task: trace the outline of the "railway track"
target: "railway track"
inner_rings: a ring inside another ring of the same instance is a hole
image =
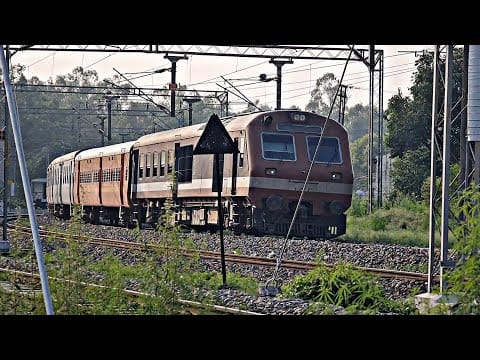
[[[82,236],[75,237],[80,241],[91,245],[104,246],[121,249],[144,251],[150,249],[164,250],[169,248],[156,244],[142,243],[136,243],[128,241]],[[421,273],[375,268],[354,266],[354,268],[379,277],[421,281],[428,281],[428,275]],[[233,263],[247,264],[251,265],[273,267],[277,266],[277,259],[264,257],[230,254],[225,254],[225,261]],[[309,271],[319,265],[318,263],[305,261],[291,260],[282,260],[281,265],[285,269]],[[220,252],[201,250],[194,250],[182,248],[176,250],[180,250],[184,256],[192,257],[197,256],[206,260],[220,260]],[[71,235],[59,232],[51,232],[40,227],[39,232],[40,236],[45,239],[49,236],[55,236],[55,240],[67,240],[67,236],[71,239],[73,239]],[[30,228],[21,226],[8,224],[9,230],[11,231],[15,230],[17,234],[31,235]],[[328,267],[332,268],[336,265],[328,264],[323,264]],[[434,280],[439,281],[439,277],[437,275]]]
[[[264,314],[220,305],[210,304],[206,304],[194,301],[182,299],[177,299],[177,302],[185,306],[185,309],[194,315],[198,315],[198,309],[202,309],[217,313],[223,313],[237,315],[266,315]],[[15,291],[22,295],[30,296],[33,294],[41,294],[41,290],[37,286],[34,288],[30,286],[24,286],[19,289],[21,290],[13,290],[11,285],[6,282],[0,282],[0,286],[5,291],[11,293]],[[38,274],[29,272],[4,268],[0,268],[0,272],[14,274],[19,277],[27,278],[31,279],[32,278],[40,280],[40,276]],[[78,282],[66,279],[48,276],[49,281],[50,280],[72,283],[90,287],[107,288],[106,286],[84,282]],[[137,297],[143,296],[154,297],[154,296],[150,294],[128,289],[122,289],[122,291],[132,296]]]

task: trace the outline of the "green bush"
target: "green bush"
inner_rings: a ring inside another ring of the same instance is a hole
[[[369,217],[371,228],[375,231],[383,231],[385,230],[388,223],[388,219],[380,214],[378,213],[374,213]]]
[[[459,258],[454,270],[446,275],[447,283],[449,287],[448,291],[458,296],[459,304],[455,310],[455,313],[466,314],[480,314],[480,221],[479,217],[480,209],[480,187],[471,185],[468,189],[461,194],[457,203],[456,215],[459,216],[461,212],[465,215],[465,221],[461,222],[455,227],[454,231],[457,241],[453,247]]]
[[[288,284],[282,288],[283,296],[288,297],[294,297],[312,301],[317,304],[313,308],[324,308],[318,306],[318,303],[345,307],[347,311],[352,312],[371,310],[375,312],[409,312],[401,304],[389,300],[385,298],[381,287],[375,283],[375,279],[358,270],[354,269],[351,265],[339,263],[331,270],[324,265],[320,265],[306,274],[297,276]]]
[[[353,196],[351,206],[347,212],[347,216],[361,217],[367,215],[368,211],[368,200],[366,199],[362,199],[357,196]]]

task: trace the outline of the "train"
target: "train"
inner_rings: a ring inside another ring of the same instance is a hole
[[[47,207],[46,190],[46,178],[37,178],[31,180],[31,188],[33,201],[36,208],[41,209],[46,209]]]
[[[261,235],[284,235],[288,232],[293,215],[320,137],[321,141],[295,220],[290,230],[291,236],[319,239],[335,238],[346,232],[346,210],[351,206],[353,182],[353,175],[347,130],[340,124],[317,113],[295,110],[273,110],[230,116],[220,120],[238,149],[234,154],[220,154],[221,203],[224,228],[234,232]],[[82,219],[93,224],[102,223],[132,227],[147,224],[154,226],[160,223],[169,201],[174,223],[193,229],[216,229],[218,222],[218,193],[211,190],[216,180],[214,155],[194,155],[194,148],[207,125],[203,123],[144,135],[136,140],[117,144],[74,151],[54,159],[48,166],[47,175],[46,194],[49,212],[62,219],[70,219],[76,206],[81,209]]]

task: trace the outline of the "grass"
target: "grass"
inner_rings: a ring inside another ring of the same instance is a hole
[[[47,241],[49,250],[45,253],[45,264],[49,276],[67,280],[63,281],[50,279],[49,283],[55,314],[183,314],[185,306],[178,303],[177,299],[189,297],[196,292],[203,296],[197,290],[216,290],[222,287],[221,273],[198,273],[199,258],[184,258],[179,247],[192,247],[194,242],[186,242],[180,237],[181,231],[177,228],[158,227],[157,232],[168,249],[152,249],[136,253],[134,264],[126,264],[114,249],[104,249],[91,258],[91,249],[88,245],[74,241],[73,237],[82,234],[81,220],[76,216],[66,230],[67,240],[58,240],[52,234]],[[41,293],[31,300],[18,291],[10,293],[0,287],[0,314],[45,314]],[[233,273],[227,273],[227,284],[229,288],[253,294],[258,290],[258,282],[251,278],[245,278]],[[29,251],[19,251],[13,246],[9,258],[15,264],[36,265],[33,249]],[[134,286],[140,291],[154,296],[133,297],[121,291],[133,282],[138,285]],[[0,279],[14,286],[18,279],[13,275],[0,273]],[[14,246],[22,235],[14,233],[11,240]],[[105,286],[104,288],[85,286],[84,283],[94,283]],[[201,300],[211,303],[216,299],[205,298],[201,299],[191,299],[197,301]],[[23,218],[21,223],[26,226],[30,225]]]
[[[367,215],[366,200],[361,200],[354,197],[351,207],[347,213],[347,232],[340,239],[348,241],[393,244],[424,247],[428,247],[429,215],[429,208],[420,202],[416,202],[407,198],[403,198],[393,203],[386,203],[383,209],[376,210],[371,214]],[[440,246],[440,234],[437,230],[436,235],[436,246]]]

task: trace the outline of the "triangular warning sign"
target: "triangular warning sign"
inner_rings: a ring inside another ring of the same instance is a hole
[[[213,114],[210,118],[193,152],[194,155],[203,154],[236,153],[238,151],[232,139],[217,115]]]

